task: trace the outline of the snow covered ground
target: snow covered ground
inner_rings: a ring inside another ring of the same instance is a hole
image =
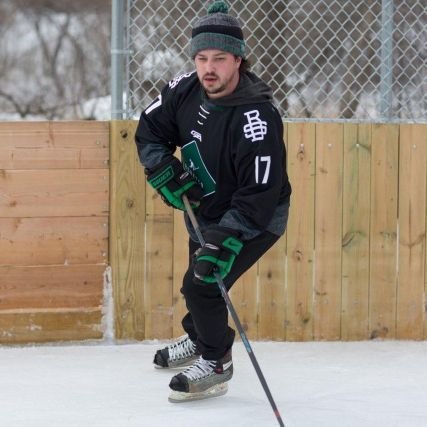
[[[174,404],[167,402],[170,371],[153,369],[151,361],[159,342],[144,342],[133,344],[86,344],[20,347],[0,347],[0,426],[13,427],[61,427],[182,426],[261,427],[278,425],[245,349],[240,342],[235,344],[233,356],[235,372],[227,395],[203,401]],[[372,342],[326,342],[292,343],[253,342],[252,346],[278,406],[286,426],[351,427],[388,426],[427,427],[427,342],[414,342],[376,341]]]

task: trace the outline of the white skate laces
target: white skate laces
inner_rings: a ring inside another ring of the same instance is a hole
[[[156,352],[153,362],[155,368],[176,368],[187,367],[197,359],[200,353],[195,342],[191,341],[188,335],[183,335],[170,344]]]
[[[191,341],[187,335],[181,337],[177,342],[168,347],[169,356],[170,360],[177,360],[182,359],[193,356],[195,354],[196,344]]]
[[[195,381],[203,378],[213,373],[215,369],[216,365],[216,361],[212,361],[206,360],[201,357],[195,361],[196,362],[182,373],[191,381]]]

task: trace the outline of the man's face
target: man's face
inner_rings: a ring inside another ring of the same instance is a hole
[[[230,53],[216,49],[207,49],[196,53],[195,60],[196,69],[199,80],[206,92],[209,98],[214,99],[223,97],[233,92],[239,81],[239,67],[241,62],[241,58],[237,57]]]

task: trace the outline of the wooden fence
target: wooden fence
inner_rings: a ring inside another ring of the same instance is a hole
[[[103,338],[102,306],[103,298],[103,274],[107,267],[108,255],[109,175],[109,122],[21,122],[17,123],[0,123],[0,343],[14,343]]]
[[[179,322],[186,309],[179,291],[181,278],[187,264],[187,237],[180,212],[168,208],[146,184],[133,141],[136,121],[114,121],[110,123],[0,123],[0,342],[22,342],[70,339],[102,338],[105,334],[105,268],[111,264],[114,302],[114,334],[117,339],[136,339],[169,338],[183,333]],[[288,232],[270,251],[236,283],[231,292],[232,299],[250,339],[299,340],[427,339],[426,293],[427,125],[397,124],[288,123],[285,128],[288,156],[288,168],[293,190]],[[108,157],[108,134],[110,138],[110,153]]]
[[[293,193],[287,234],[231,289],[232,299],[250,338],[282,340],[358,340],[378,338],[423,339],[427,338],[426,291],[426,191],[427,169],[427,126],[406,124],[289,123],[285,129],[288,153],[288,169],[293,188]],[[136,158],[133,138],[136,122],[114,122],[112,130],[112,201],[111,260],[115,293],[116,321],[116,335],[120,338],[168,338],[181,333],[180,320],[185,308],[179,291],[181,278],[187,263],[187,239],[180,213],[166,207],[150,189],[146,188],[142,170]]]

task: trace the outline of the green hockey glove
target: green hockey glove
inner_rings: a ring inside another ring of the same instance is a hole
[[[175,208],[185,211],[185,207],[182,201],[182,195],[186,194],[193,208],[197,207],[203,195],[203,190],[190,174],[190,173],[184,170],[181,162],[177,158],[173,157],[162,162],[154,168],[145,170],[148,183],[159,193],[166,204]]]
[[[195,282],[201,284],[212,283],[216,283],[215,272],[219,273],[220,277],[224,279],[228,275],[237,256],[243,247],[243,243],[239,239],[239,233],[234,230],[216,225],[210,225],[204,233],[205,245],[196,252],[195,257],[194,272]]]

